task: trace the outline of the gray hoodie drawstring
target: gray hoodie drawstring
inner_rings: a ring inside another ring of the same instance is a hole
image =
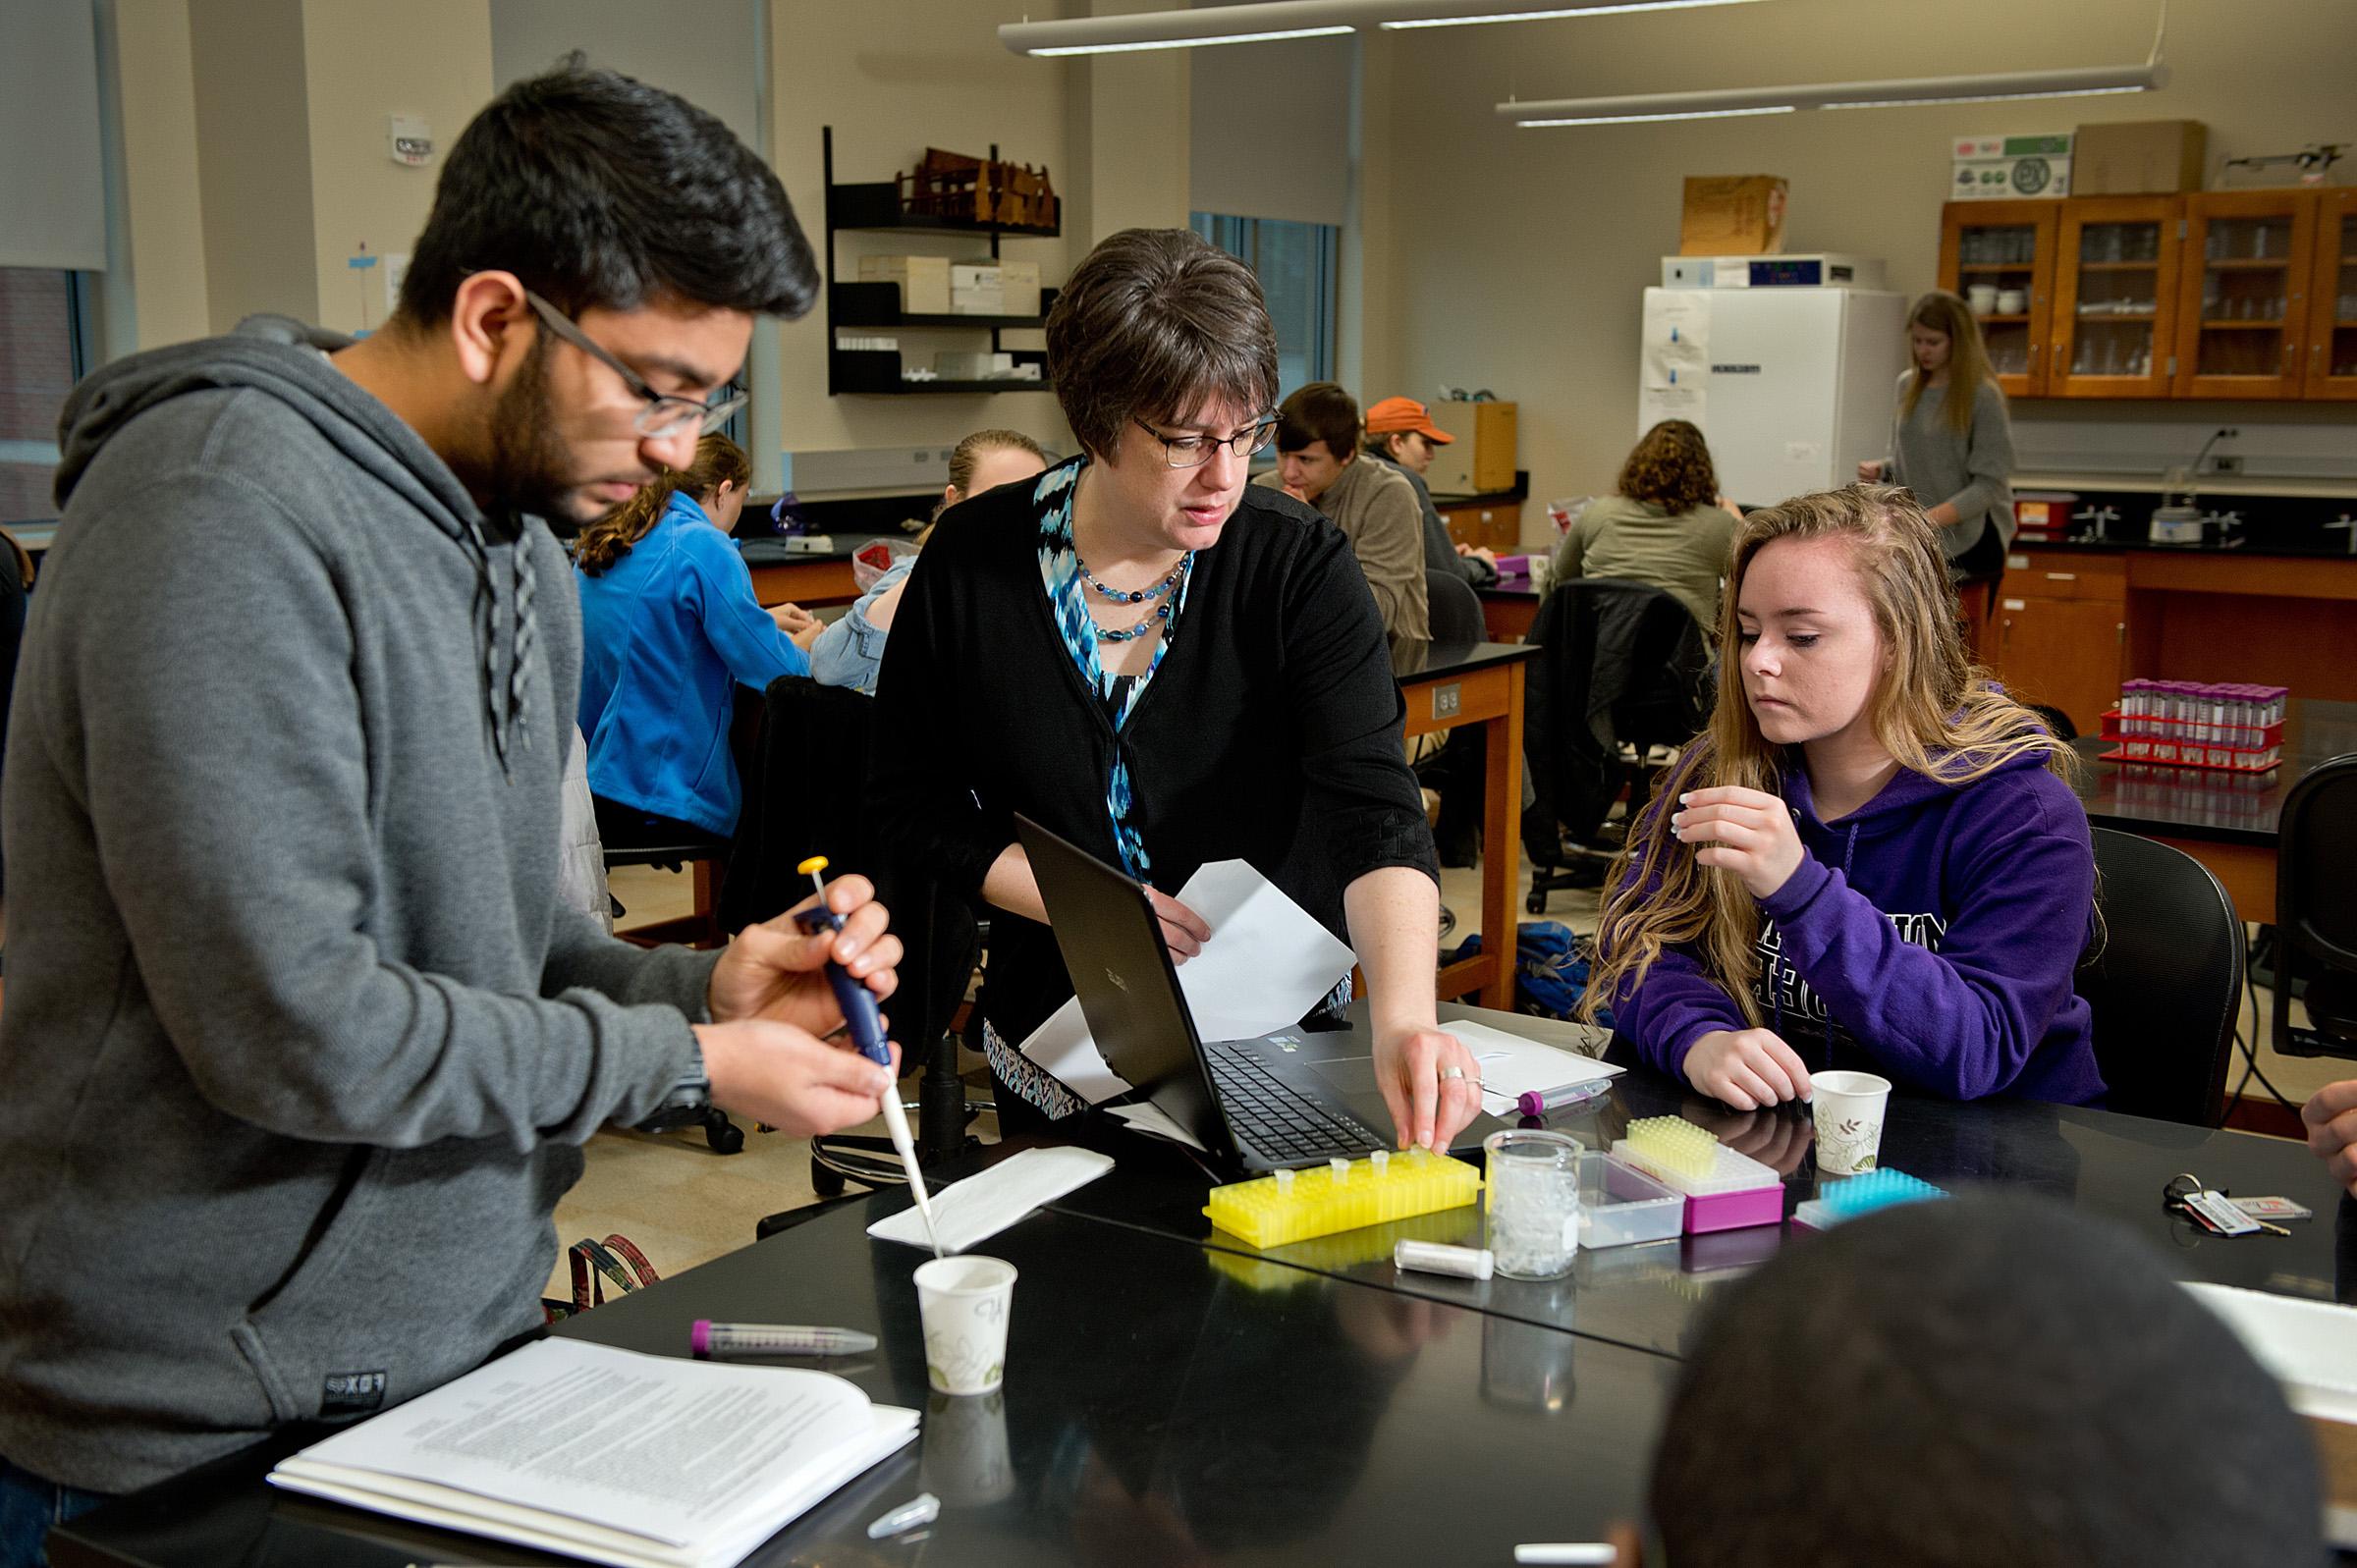
[[[528,657],[536,641],[536,614],[533,607],[535,581],[525,560],[526,540],[520,531],[513,550],[510,595],[506,622],[512,629],[509,676],[503,702],[497,667],[501,633],[497,593],[490,580],[490,552],[478,519],[467,517],[464,531],[474,560],[483,602],[481,628],[484,648],[483,689],[495,755],[504,774],[512,778],[509,737],[517,731],[528,747],[529,731],[523,725]]]

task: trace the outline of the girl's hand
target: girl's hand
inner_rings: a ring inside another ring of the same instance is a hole
[[[1704,1035],[1688,1050],[1683,1066],[1684,1074],[1698,1091],[1744,1112],[1807,1097],[1811,1094],[1810,1076],[1800,1056],[1772,1030],[1754,1028],[1737,1031],[1715,1031]]]
[[[1757,899],[1771,898],[1790,878],[1807,854],[1798,838],[1790,809],[1779,796],[1747,788],[1721,785],[1680,795],[1680,809],[1671,817],[1672,833],[1680,841],[1705,845],[1696,852],[1697,864],[1728,868]]]
[[[1881,482],[1886,464],[1878,460],[1869,460],[1858,462],[1856,470],[1858,482],[1871,484]]]

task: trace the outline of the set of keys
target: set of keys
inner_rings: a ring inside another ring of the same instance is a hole
[[[2289,1237],[2290,1231],[2270,1221],[2276,1218],[2305,1219],[2312,1217],[2313,1211],[2284,1197],[2232,1199],[2225,1190],[2207,1187],[2198,1176],[2185,1171],[2172,1177],[2164,1187],[2164,1207],[2173,1213],[2185,1215],[2211,1234],[2231,1237],[2261,1232]]]

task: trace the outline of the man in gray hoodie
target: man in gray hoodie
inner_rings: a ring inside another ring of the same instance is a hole
[[[779,181],[716,120],[665,92],[576,65],[511,87],[453,145],[393,321],[356,345],[276,318],[109,365],[75,390],[62,419],[61,526],[29,620],[4,784],[13,923],[0,1075],[0,1520],[37,1514],[31,1541],[0,1538],[0,1564],[32,1561],[48,1519],[94,1494],[145,1486],[301,1421],[353,1419],[441,1383],[538,1323],[556,1201],[581,1172],[580,1145],[604,1123],[659,1124],[713,1105],[809,1134],[870,1117],[891,1074],[820,1039],[841,1021],[819,967],[830,955],[887,996],[901,948],[860,878],[834,885],[841,935],[804,939],[786,919],[749,929],[722,954],[630,947],[559,899],[560,789],[582,655],[569,562],[550,529],[606,514],[727,413],[756,312],[801,315],[818,281]]]

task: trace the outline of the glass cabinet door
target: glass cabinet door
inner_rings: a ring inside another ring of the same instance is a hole
[[[2049,392],[2063,397],[2159,398],[2169,395],[2180,257],[2176,233],[2182,204],[2173,196],[2078,198],[2065,203],[2058,243]]]
[[[2306,369],[2306,320],[2317,199],[2313,191],[2210,192],[2186,197],[2175,394],[2194,397],[2299,398]]]
[[[1981,325],[1993,371],[2008,397],[2042,396],[2048,393],[2048,324],[2054,290],[2056,240],[2061,203],[2050,200],[1950,202],[1944,209],[1941,271],[1942,286],[1964,297]]]
[[[2309,355],[2304,393],[2309,398],[2357,399],[2357,189],[2342,189],[2321,192],[2309,304]]]

